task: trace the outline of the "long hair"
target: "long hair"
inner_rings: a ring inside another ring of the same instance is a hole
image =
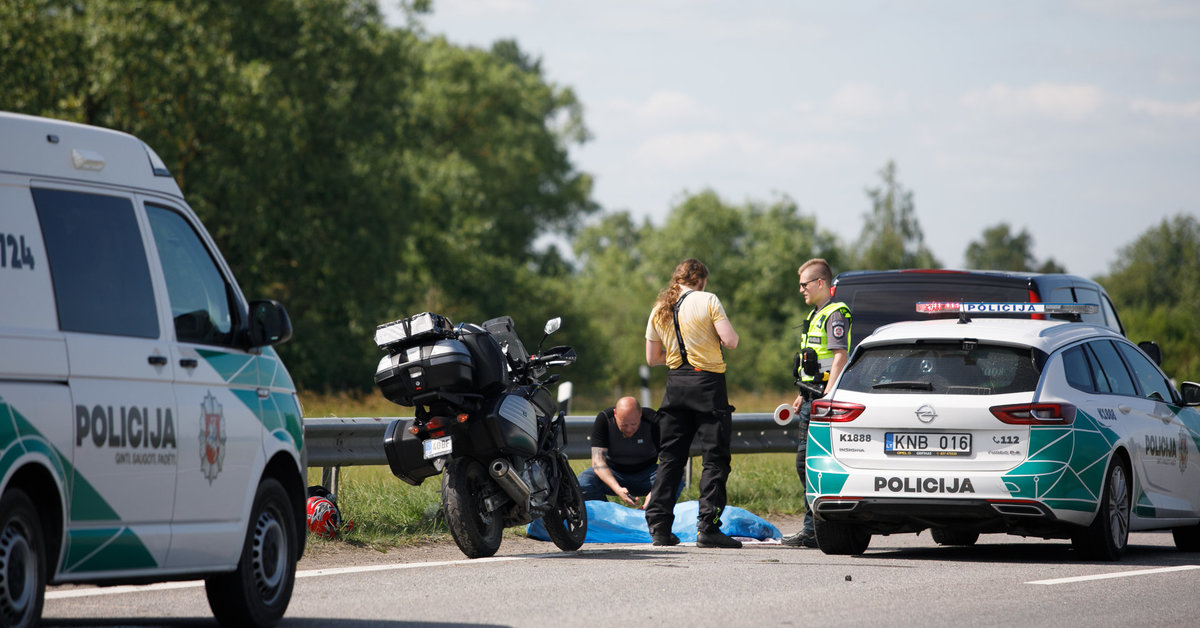
[[[671,319],[673,306],[683,291],[684,286],[697,286],[708,277],[708,268],[697,259],[689,258],[680,263],[675,269],[672,275],[670,285],[660,292],[655,302],[653,318],[656,327],[662,327]]]

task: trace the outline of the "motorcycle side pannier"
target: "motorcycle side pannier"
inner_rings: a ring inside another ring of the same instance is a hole
[[[406,483],[418,487],[426,478],[442,473],[447,457],[444,456],[430,460],[425,460],[422,440],[408,431],[413,422],[410,417],[393,421],[386,429],[384,439],[384,449],[392,473]]]
[[[395,403],[406,406],[415,406],[414,397],[428,391],[459,392],[473,392],[473,360],[465,344],[457,340],[438,340],[430,343],[412,346],[395,353],[390,353],[380,361],[375,377],[375,381],[386,398]]]

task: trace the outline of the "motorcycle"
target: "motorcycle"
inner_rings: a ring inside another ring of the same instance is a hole
[[[374,380],[386,398],[395,403],[416,408],[415,417],[395,420],[386,429],[384,447],[392,474],[414,487],[438,473],[442,473],[442,511],[455,543],[468,558],[492,557],[500,547],[502,529],[543,519],[548,535],[559,549],[572,552],[581,546],[587,533],[587,514],[582,492],[565,454],[566,438],[565,415],[548,389],[562,376],[548,373],[549,368],[575,363],[575,349],[563,345],[541,350],[546,338],[561,327],[561,318],[548,320],[536,353],[530,355],[516,333],[512,319],[506,316],[477,324],[462,323],[456,326],[443,316],[428,312],[378,326],[374,341],[387,355],[380,361]]]

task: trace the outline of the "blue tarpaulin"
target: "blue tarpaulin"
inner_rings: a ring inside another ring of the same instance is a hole
[[[651,539],[643,510],[629,508],[610,501],[587,501],[588,527],[585,543],[650,543]],[[721,514],[721,529],[726,535],[760,540],[780,539],[782,535],[775,526],[745,509],[729,506]],[[674,511],[675,518],[672,531],[683,542],[694,542],[696,537],[699,502],[693,500],[676,504]],[[539,519],[527,526],[527,535],[531,538],[549,541],[543,521]]]

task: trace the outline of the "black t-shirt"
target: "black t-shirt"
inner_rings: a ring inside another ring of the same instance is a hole
[[[607,448],[607,463],[613,470],[624,473],[639,472],[657,464],[659,433],[657,412],[646,408],[641,408],[641,422],[638,429],[631,437],[627,438],[622,435],[616,424],[613,407],[596,415],[591,438],[591,447]]]

